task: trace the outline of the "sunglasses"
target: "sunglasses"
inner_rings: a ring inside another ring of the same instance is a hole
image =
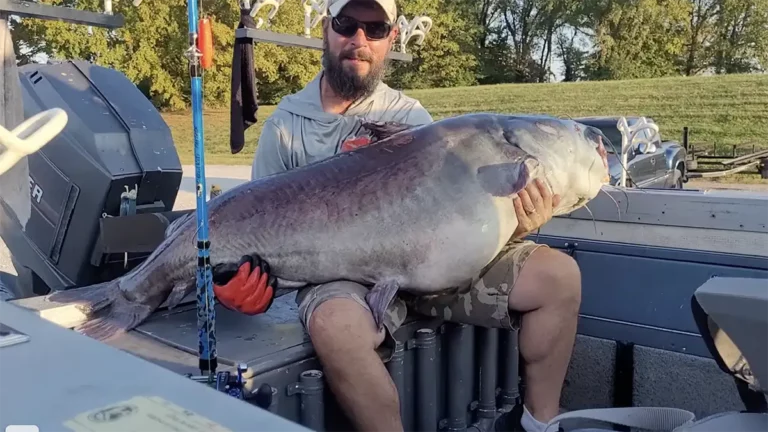
[[[362,22],[347,16],[339,16],[333,18],[331,22],[332,29],[338,34],[345,37],[353,37],[356,33],[358,29],[363,29],[366,38],[370,40],[380,40],[386,38],[389,34],[392,28],[392,25],[383,21],[369,22]]]

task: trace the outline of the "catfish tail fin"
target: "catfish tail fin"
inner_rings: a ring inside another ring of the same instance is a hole
[[[88,317],[109,306],[114,300],[115,296],[119,290],[118,282],[115,280],[88,286],[59,291],[49,294],[44,297],[46,301],[55,303],[66,304],[73,304]]]
[[[47,300],[58,303],[72,303],[86,315],[87,321],[74,328],[75,331],[100,341],[105,341],[128,331],[134,328],[149,316],[152,312],[151,307],[128,300],[119,288],[118,281],[114,280],[107,282],[93,285],[54,293],[47,296]]]

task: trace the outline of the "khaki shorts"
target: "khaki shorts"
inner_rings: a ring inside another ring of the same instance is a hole
[[[431,317],[437,317],[452,322],[492,328],[513,329],[519,328],[519,315],[511,313],[508,306],[508,298],[528,257],[538,248],[547,246],[525,240],[509,242],[494,261],[489,264],[471,284],[436,295],[415,297],[403,292],[398,294],[388,308],[384,324],[388,334],[385,343],[391,343],[395,332],[404,322],[409,310]],[[297,294],[296,300],[299,310],[299,318],[307,330],[313,311],[326,300],[337,298],[352,299],[370,312],[370,308],[365,300],[365,296],[370,288],[354,282],[340,281],[301,289]]]

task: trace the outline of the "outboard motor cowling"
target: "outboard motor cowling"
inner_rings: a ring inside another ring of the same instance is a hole
[[[31,206],[19,212],[0,198],[0,234],[13,256],[15,264],[28,268],[46,287],[54,290],[90,284],[117,277],[142,260],[147,254],[110,256],[94,249],[102,233],[102,218],[121,217],[121,201],[130,196],[131,205],[122,207],[138,214],[170,212],[173,208],[182,178],[182,169],[169,127],[147,97],[123,74],[115,70],[80,61],[66,61],[52,64],[29,64],[19,69],[25,119],[53,107],[64,109],[68,116],[67,126],[47,146],[28,158],[30,194]],[[20,220],[19,214],[28,214],[27,220]],[[136,235],[143,230],[136,226]]]

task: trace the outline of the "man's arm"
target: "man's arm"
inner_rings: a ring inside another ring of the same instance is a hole
[[[403,123],[414,125],[421,125],[431,123],[433,122],[433,118],[420,102],[416,101],[411,109],[407,112],[405,121]]]
[[[288,150],[288,142],[280,127],[273,118],[269,118],[265,122],[260,136],[252,165],[252,171],[251,178],[252,180],[270,175],[275,173],[289,170],[291,168],[290,157]]]

